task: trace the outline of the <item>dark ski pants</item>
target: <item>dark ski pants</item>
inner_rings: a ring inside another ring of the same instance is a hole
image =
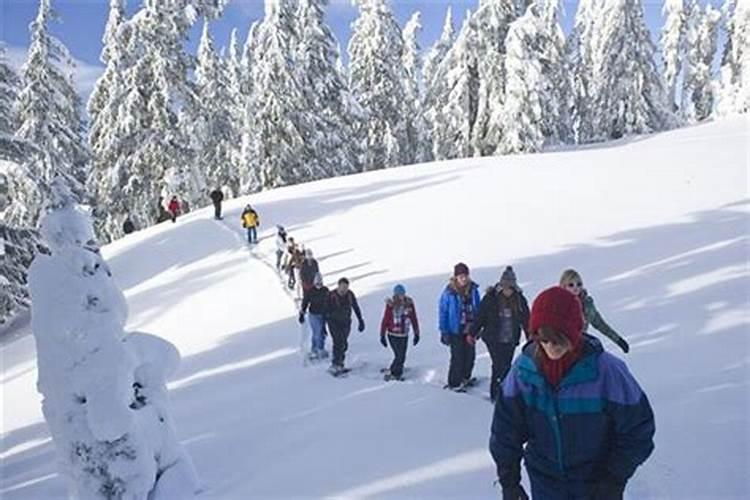
[[[257,243],[257,231],[255,227],[248,227],[247,230],[248,242],[251,243]]]
[[[451,354],[448,378],[448,385],[452,388],[458,387],[465,381],[471,378],[474,365],[476,352],[475,346],[468,343],[466,335],[450,335],[450,348]]]
[[[398,377],[402,377],[405,362],[408,344],[408,336],[399,336],[388,334],[388,341],[394,354],[394,359],[390,367],[390,372],[392,376]]]
[[[613,488],[617,491],[607,492],[609,494],[593,496],[591,491],[593,487],[593,483],[581,481],[560,481],[535,472],[528,470],[531,488],[531,496],[533,499],[556,500],[623,500],[624,488],[620,492],[618,488]]]
[[[504,342],[496,335],[490,335],[482,337],[486,345],[492,361],[492,371],[490,387],[490,395],[492,400],[496,400],[503,380],[510,369],[516,345],[512,343]]]
[[[333,344],[333,349],[332,364],[338,366],[344,366],[345,354],[348,348],[348,339],[351,329],[351,322],[329,322],[328,323],[329,332],[331,336]]]
[[[214,202],[215,219],[221,219],[222,215],[222,207],[221,202]]]

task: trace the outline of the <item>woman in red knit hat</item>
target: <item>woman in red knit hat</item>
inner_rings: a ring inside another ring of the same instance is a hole
[[[653,451],[654,417],[647,397],[621,360],[604,351],[599,341],[583,332],[584,322],[580,300],[560,287],[553,287],[541,293],[533,303],[529,328],[532,338],[504,381],[495,409],[490,440],[490,450],[496,463],[504,500],[523,500],[529,498],[520,483],[520,462],[523,457],[530,478],[532,498],[547,500],[621,500],[628,480]]]

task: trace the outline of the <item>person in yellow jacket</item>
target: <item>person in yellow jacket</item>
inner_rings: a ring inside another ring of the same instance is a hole
[[[243,228],[247,228],[247,233],[248,243],[251,244],[257,243],[257,228],[260,224],[259,214],[249,205],[247,205],[244,210],[241,216]]]

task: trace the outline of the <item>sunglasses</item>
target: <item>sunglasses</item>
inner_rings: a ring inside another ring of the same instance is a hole
[[[568,283],[567,286],[569,288],[580,288],[584,285],[583,284],[582,282],[570,282],[572,283]]]

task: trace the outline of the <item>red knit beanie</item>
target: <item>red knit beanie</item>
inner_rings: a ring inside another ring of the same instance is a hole
[[[566,337],[574,348],[582,342],[582,332],[584,325],[581,301],[574,294],[558,286],[546,290],[537,296],[532,307],[530,321],[530,332],[534,336],[540,327],[544,326],[552,328]]]

